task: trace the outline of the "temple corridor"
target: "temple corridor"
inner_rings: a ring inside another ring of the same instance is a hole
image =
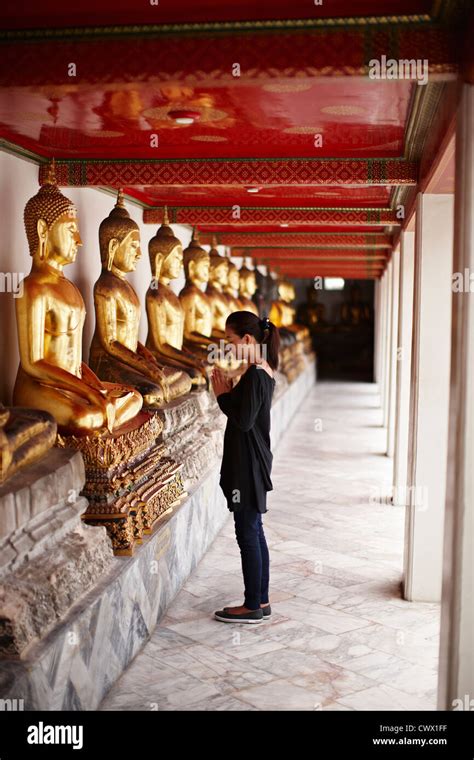
[[[386,430],[383,423],[377,384],[317,382],[299,408],[274,456],[274,491],[269,494],[269,511],[263,518],[271,559],[270,597],[273,613],[272,620],[258,625],[229,626],[212,619],[213,611],[224,605],[240,604],[243,600],[240,562],[231,516],[205,556],[174,599],[149,641],[102,702],[101,710],[398,710],[436,710],[439,604],[403,601],[400,589],[403,563],[404,507],[392,506],[384,496],[392,482],[392,459],[385,455]]]

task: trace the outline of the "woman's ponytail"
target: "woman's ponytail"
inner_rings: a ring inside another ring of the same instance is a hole
[[[275,324],[266,317],[260,320],[260,325],[262,329],[263,333],[262,345],[266,346],[267,359],[268,363],[273,370],[277,370],[279,362],[280,337],[278,329]]]

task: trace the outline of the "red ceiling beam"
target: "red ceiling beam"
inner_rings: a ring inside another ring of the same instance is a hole
[[[200,239],[207,233],[216,234],[220,243],[220,234],[226,233],[238,234],[242,232],[254,234],[267,233],[282,233],[282,229],[289,229],[293,232],[320,233],[325,233],[333,237],[340,235],[345,236],[349,234],[367,234],[371,236],[378,234],[382,235],[385,234],[384,229],[377,230],[372,226],[366,226],[358,224],[354,225],[344,225],[344,230],[339,231],[334,229],[332,225],[316,224],[289,224],[287,228],[278,223],[274,223],[270,225],[242,224],[237,227],[232,224],[221,224],[217,225],[213,224],[199,224]],[[393,238],[387,232],[387,237],[390,241]]]
[[[242,257],[249,256],[261,260],[288,260],[313,261],[317,259],[324,260],[332,260],[344,257],[350,259],[369,259],[374,260],[378,259],[385,260],[388,254],[382,250],[378,251],[373,249],[368,250],[363,248],[347,249],[336,248],[332,249],[303,249],[291,248],[287,249],[281,248],[270,248],[266,249],[256,248],[246,248],[232,247],[232,255]]]
[[[236,232],[200,233],[200,240],[202,244],[211,244],[215,234],[219,244],[238,247],[251,246],[264,247],[268,246],[275,247],[281,246],[286,248],[290,246],[302,248],[306,247],[323,249],[327,247],[350,248],[359,247],[379,249],[391,248],[392,244],[388,236],[375,233],[327,233],[305,232],[245,232],[236,231]]]
[[[48,30],[44,28],[15,32],[2,31],[2,66],[0,74],[0,86],[35,86],[48,85],[79,86],[105,84],[147,83],[158,88],[164,84],[179,82],[192,87],[222,84],[238,88],[249,82],[266,82],[284,79],[342,76],[367,76],[369,61],[373,59],[412,59],[414,50],[418,59],[427,60],[430,77],[440,79],[453,78],[456,68],[457,53],[454,36],[449,30],[425,23],[418,24],[367,24],[299,30],[232,31],[225,33],[214,32],[178,34],[155,27],[150,30],[128,27],[101,29]],[[76,64],[77,78],[74,82],[68,76],[68,66],[72,61]],[[239,77],[235,75],[235,63],[240,63]],[[75,39],[60,40],[61,33]],[[125,37],[114,39],[113,32]],[[36,42],[33,46],[28,36]]]
[[[383,272],[371,272],[356,270],[341,271],[336,269],[330,270],[307,273],[301,272],[297,270],[291,270],[279,273],[283,276],[290,278],[295,278],[312,280],[316,277],[341,277],[345,279],[378,279],[382,276]]]
[[[59,186],[105,186],[114,187],[152,185],[203,186],[235,185],[246,186],[291,186],[365,185],[415,185],[417,181],[417,164],[403,159],[343,159],[297,158],[237,159],[220,158],[196,159],[185,158],[181,159],[133,160],[57,160],[56,165],[56,174]],[[46,178],[48,164],[40,166],[40,183]]]
[[[324,263],[315,262],[311,265],[307,264],[303,264],[296,262],[286,261],[288,262],[271,262],[267,265],[272,269],[283,272],[292,271],[297,271],[315,275],[323,271],[364,271],[376,272],[384,270],[384,264],[380,262],[373,263],[367,262],[363,262],[359,264],[352,262],[322,262]]]
[[[380,279],[382,273],[377,273],[369,274],[362,272],[349,272],[330,271],[326,272],[322,272],[313,276],[330,277],[341,277],[345,279],[354,279],[373,280]],[[285,272],[285,276],[297,279],[313,279],[312,275],[303,274],[296,271],[297,272]]]
[[[294,267],[286,269],[281,268],[276,271],[279,276],[290,277],[300,277],[304,279],[312,280],[316,277],[344,277],[348,279],[357,275],[361,277],[368,277],[373,278],[380,277],[383,273],[383,269],[369,269],[362,267],[354,269],[354,267],[348,268],[343,268],[336,266],[331,267],[320,267],[309,270],[305,270]]]
[[[367,226],[400,225],[400,220],[396,218],[396,212],[389,209],[358,209],[344,208],[330,209],[326,208],[270,207],[239,207],[240,218],[235,218],[235,208],[224,206],[187,206],[185,207],[168,207],[171,223],[177,223],[195,225],[226,225],[233,224],[236,228],[240,225],[276,225],[284,223],[294,223],[302,225],[351,226],[358,225]],[[162,220],[162,209],[145,209],[143,216],[144,223],[161,224]]]

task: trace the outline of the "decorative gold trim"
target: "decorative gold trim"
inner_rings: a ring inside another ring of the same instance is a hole
[[[305,246],[299,245],[290,245],[282,240],[281,243],[275,243],[267,245],[260,244],[257,240],[251,247],[260,250],[266,249],[271,250],[282,250],[291,249],[292,252],[301,251],[310,251],[314,250],[329,251],[333,250],[337,251],[352,250],[357,249],[363,251],[392,248],[391,243],[379,244],[354,244],[310,245]],[[238,250],[248,248],[248,245],[244,246],[237,243],[229,246],[234,250]],[[349,233],[352,234],[367,234],[365,233]],[[255,235],[258,233],[247,233]]]
[[[345,206],[341,207],[321,207],[311,206],[307,207],[295,206],[248,206],[240,205],[239,208],[244,211],[270,211],[274,210],[293,211],[322,211],[320,212],[335,211],[348,213],[357,212],[388,212],[392,210],[388,207],[349,207]],[[200,209],[231,208],[233,207],[225,204],[217,205],[195,205],[189,206],[185,205],[175,206],[168,204],[168,208],[169,212],[174,211],[194,209]],[[152,210],[159,210],[160,206],[155,206]],[[411,185],[408,187],[413,187],[416,185]]]
[[[70,27],[61,28],[3,30],[0,34],[0,40],[8,41],[52,38],[59,39],[70,38],[139,36],[143,37],[200,33],[232,33],[238,31],[284,31],[344,27],[348,28],[376,26],[426,24],[433,20],[429,14],[407,15],[296,19],[281,19],[241,21],[201,22],[190,23],[146,24],[115,26]]]

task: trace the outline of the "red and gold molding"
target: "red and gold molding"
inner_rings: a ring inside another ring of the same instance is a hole
[[[46,29],[37,30],[39,38],[34,41],[8,41],[15,33],[3,31],[1,86],[87,85],[106,85],[142,82],[157,86],[178,81],[182,84],[211,86],[219,83],[238,88],[245,82],[297,78],[367,76],[369,61],[382,58],[412,59],[416,50],[416,57],[428,61],[429,75],[451,79],[456,70],[457,54],[454,35],[446,28],[423,22],[410,25],[375,25],[296,30],[287,29],[282,32],[271,30],[221,33],[217,31],[183,35],[156,32],[150,36],[117,38],[98,32],[84,39],[58,40],[59,33],[46,40]],[[67,66],[71,61],[75,63],[78,74],[76,80],[67,82]],[[240,76],[235,77],[234,62],[241,62]]]
[[[314,250],[291,248],[286,249],[282,248],[271,248],[265,249],[250,247],[252,248],[240,248],[232,247],[232,256],[247,256],[251,254],[253,259],[260,260],[275,260],[322,261],[326,260],[331,261],[336,259],[341,260],[345,259],[357,261],[364,260],[386,260],[387,254],[364,248],[346,249],[337,248],[333,249],[314,249]]]
[[[361,225],[370,226],[399,225],[401,221],[396,218],[396,212],[390,209],[314,208],[284,207],[239,207],[239,218],[235,219],[235,208],[223,206],[195,206],[193,207],[172,207],[168,209],[171,222],[197,226],[211,224],[238,225],[274,225],[292,223],[303,225],[314,225],[319,224],[329,226]],[[162,209],[145,209],[143,215],[143,223],[162,224]]]
[[[59,186],[104,186],[117,187],[143,185],[179,185],[185,186],[232,185],[256,186],[347,185],[415,185],[417,180],[417,164],[400,159],[323,159],[316,158],[292,159],[283,158],[254,159],[171,159],[138,161],[120,160],[72,160],[56,162],[56,173]],[[40,166],[40,182],[44,182],[47,172],[47,163]]]
[[[243,232],[238,231],[234,232],[205,233],[200,232],[200,240],[202,244],[211,244],[215,234],[219,244],[231,246],[236,249],[246,246],[257,246],[258,248],[275,247],[286,247],[323,249],[330,248],[347,248],[362,247],[366,249],[383,249],[392,247],[391,238],[383,234],[373,233],[359,234],[347,233],[286,232]]]
[[[335,265],[329,267],[315,266],[306,270],[292,266],[283,266],[279,267],[278,273],[288,277],[308,279],[312,279],[317,276],[336,277],[342,277],[346,279],[379,279],[383,273],[383,269],[373,269],[369,267],[354,268],[350,267],[346,268],[336,263]]]

